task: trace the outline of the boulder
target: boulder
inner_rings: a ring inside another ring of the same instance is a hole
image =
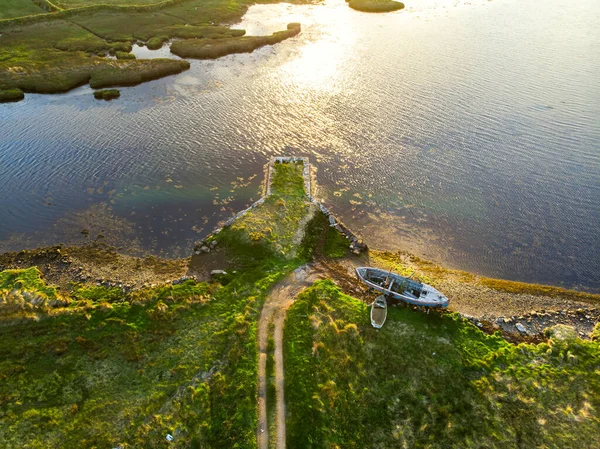
[[[200,249],[200,251],[204,253],[208,253],[210,252],[210,248],[207,246],[202,246]]]
[[[526,334],[527,332],[527,331],[524,325],[518,322],[515,325],[516,329],[521,333]]]
[[[211,272],[211,276],[220,275],[226,275],[227,273],[227,272],[223,270],[218,270],[212,270]]]
[[[562,324],[558,324],[544,329],[544,334],[549,338],[557,340],[572,340],[578,337],[578,333],[575,327]]]

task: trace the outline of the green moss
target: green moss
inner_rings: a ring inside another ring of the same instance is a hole
[[[334,228],[329,226],[326,237],[324,248],[324,253],[327,257],[334,258],[340,258],[344,257],[348,255],[349,249],[349,243],[348,239]]]
[[[84,300],[96,302],[115,302],[125,300],[125,293],[119,288],[115,287],[109,288],[101,286],[89,287],[91,286],[77,286],[72,293],[73,298],[77,300]]]
[[[94,92],[94,98],[100,100],[104,100],[109,101],[120,97],[120,91],[116,89],[110,89],[106,90],[99,90]]]
[[[14,102],[19,101],[24,99],[24,95],[23,91],[18,88],[14,88],[10,89],[3,89],[5,90],[0,89],[0,103],[9,102]]]
[[[350,7],[353,9],[363,12],[378,13],[382,13],[400,10],[406,6],[403,3],[391,0],[347,0]]]
[[[29,292],[39,294],[50,299],[56,299],[58,296],[56,289],[53,287],[48,287],[43,280],[41,273],[35,266],[30,268],[24,269],[7,270],[0,272],[0,296],[10,291],[15,290]]]
[[[122,60],[127,60],[136,59],[136,57],[134,54],[125,52],[117,51],[115,53],[116,58]]]
[[[600,425],[593,412],[600,404],[600,382],[595,372],[600,364],[600,344],[576,339],[538,344],[511,345],[496,335],[486,335],[455,314],[424,314],[407,307],[389,309],[386,325],[379,331],[369,325],[369,310],[364,303],[345,295],[330,281],[320,281],[299,296],[289,310],[284,332],[286,377],[287,427],[287,446],[291,448],[318,447],[434,447],[589,447],[595,444]]]
[[[146,45],[148,49],[152,50],[156,50],[161,48],[166,40],[166,37],[161,36],[159,37],[153,37],[147,41]]]

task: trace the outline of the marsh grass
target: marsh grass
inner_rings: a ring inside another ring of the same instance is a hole
[[[300,24],[294,23],[290,23],[286,30],[276,32],[269,36],[250,36],[234,37],[223,39],[189,39],[180,41],[176,41],[171,44],[171,52],[183,58],[208,59],[215,59],[229,54],[240,53],[250,53],[257,49],[266,45],[273,45],[300,33]]]
[[[2,36],[2,47],[0,51],[0,91],[16,92],[11,90],[17,88],[25,92],[46,93],[64,92],[89,82],[96,88],[123,85],[132,85],[181,72],[190,67],[186,61],[171,61],[141,60],[134,66],[117,64],[95,55],[116,54],[123,60],[124,54],[131,51],[132,44],[139,41],[148,42],[149,49],[157,49],[166,41],[173,38],[214,41],[220,41],[219,48],[237,52],[247,45],[237,42],[245,32],[213,24],[233,22],[242,16],[248,5],[246,1],[198,0],[160,2],[146,6],[123,0],[123,4],[113,6],[100,4],[87,1],[82,2],[83,8],[67,9],[75,3],[70,2],[66,9],[54,13],[23,17],[12,20],[1,20],[2,14],[14,14],[17,6],[25,4],[15,0],[9,0],[8,4],[0,4],[0,32]],[[265,43],[275,43],[299,31],[290,29],[265,38]],[[232,40],[231,46],[221,43]],[[27,0],[30,6],[37,7]]]
[[[403,3],[392,0],[347,0],[349,6],[353,9],[363,12],[378,13],[382,13],[400,10],[406,6]]]
[[[343,294],[329,281],[320,281],[300,296],[289,311],[285,329],[285,351],[288,448],[320,447],[335,448],[399,447],[432,448],[459,447],[554,447],[596,447],[600,426],[596,413],[600,404],[600,344],[577,339],[567,341],[551,340],[547,343],[512,345],[496,335],[486,335],[454,314],[424,314],[408,308],[390,308],[385,327],[377,332],[368,323],[368,309],[364,303]]]
[[[108,90],[103,90],[95,91],[93,94],[95,99],[109,101],[120,97],[120,91],[116,89],[110,89]]]
[[[41,14],[46,11],[40,7],[30,0],[3,0],[0,9],[0,19],[11,18],[35,14]]]
[[[116,58],[122,60],[131,60],[136,59],[136,56],[134,54],[126,52],[120,51],[116,51],[115,54]]]
[[[21,100],[24,98],[24,94],[22,90],[18,88],[12,88],[8,89],[0,89],[0,103],[11,102],[16,102]]]

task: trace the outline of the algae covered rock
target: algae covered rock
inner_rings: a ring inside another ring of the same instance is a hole
[[[560,324],[558,324],[544,329],[544,334],[549,338],[557,340],[573,340],[579,337],[576,329],[571,326]]]

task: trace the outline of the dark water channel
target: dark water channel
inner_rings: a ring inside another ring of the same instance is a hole
[[[207,62],[194,61],[189,72],[124,90],[120,99],[109,103],[95,101],[87,86],[61,96],[28,95],[24,102],[0,106],[0,251],[52,243],[84,241],[83,228],[130,251],[172,256],[189,255],[193,241],[258,197],[264,162],[274,154],[308,155],[317,169],[320,197],[373,247],[408,250],[447,265],[497,277],[600,290],[600,4],[595,0],[571,2],[525,0],[407,1],[408,10],[387,15],[367,15],[350,10],[341,0],[322,6],[261,5],[251,9],[240,26],[255,34],[269,33],[294,20],[303,23],[303,34],[276,46]]]

